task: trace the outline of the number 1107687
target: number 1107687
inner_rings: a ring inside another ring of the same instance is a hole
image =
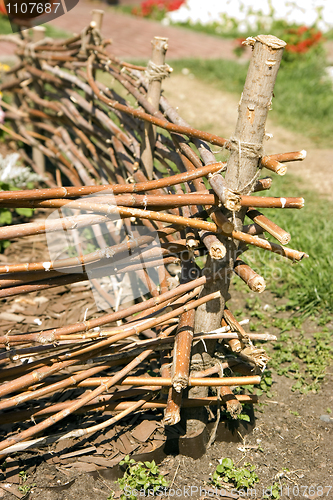
[[[308,486],[304,486],[294,485],[296,486],[283,485],[281,488],[281,496],[282,492],[288,497],[292,496],[292,498],[303,497],[311,499],[311,497],[319,498],[327,498],[332,490],[332,486],[313,486],[315,485]]]
[[[32,16],[34,15],[38,15],[46,13],[52,13],[50,12],[56,13],[61,3],[35,3],[31,2],[27,3],[21,2],[19,3],[7,3],[6,5],[7,9],[7,13],[11,15],[28,14]]]

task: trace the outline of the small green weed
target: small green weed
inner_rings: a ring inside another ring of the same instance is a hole
[[[314,316],[323,325],[328,322],[333,306],[333,296],[331,282],[331,268],[333,264],[330,237],[332,233],[332,226],[333,204],[319,198],[314,192],[306,190],[294,177],[290,175],[287,183],[276,176],[270,192],[270,196],[280,196],[282,192],[287,196],[302,196],[305,200],[305,205],[302,211],[288,211],[278,210],[274,212],[274,222],[291,233],[292,237],[292,247],[306,252],[310,257],[301,262],[294,264],[279,256],[257,251],[252,249],[246,253],[246,262],[265,278],[268,289],[279,298],[284,298],[289,301],[279,308],[286,311],[294,310],[293,318],[286,319],[276,318],[273,325],[283,330],[291,329],[292,326],[299,328],[304,318]],[[308,227],[315,227],[319,229],[322,238],[317,238],[313,232],[306,229]],[[260,311],[260,306],[256,303],[251,306],[251,310]],[[261,211],[271,219],[273,213],[268,210]]]
[[[154,461],[150,462],[137,462],[133,459],[130,459],[128,455],[120,463],[121,466],[125,466],[126,468],[124,476],[117,481],[120,487],[124,492],[121,496],[121,500],[136,500],[137,496],[135,493],[141,491],[144,493],[155,493],[160,489],[168,487],[168,483],[160,472],[158,467]]]
[[[261,396],[264,392],[268,398],[270,398],[274,395],[271,391],[271,387],[273,383],[272,374],[270,370],[265,370],[261,377],[261,380],[259,386],[256,386],[256,388],[252,385],[248,385],[247,387],[248,391],[252,394],[253,393],[257,395],[257,396]]]
[[[242,413],[237,416],[238,420],[247,421],[245,422],[250,422],[251,420],[250,416],[249,415],[245,413]]]
[[[28,478],[28,475],[26,471],[22,470],[23,471],[20,471],[19,475],[22,485],[21,483],[18,487],[18,490],[22,492],[24,494],[26,494],[35,486],[37,485],[33,484],[25,484]]]
[[[259,479],[257,475],[254,471],[256,467],[249,463],[245,463],[243,467],[236,467],[234,464],[232,459],[228,458],[224,458],[221,462],[217,467],[212,477],[212,481],[214,485],[218,487],[223,487],[222,483],[230,483],[237,489],[244,488],[248,488],[254,485]]]
[[[19,476],[22,481],[24,482],[28,479],[28,475],[26,471],[23,470],[19,472]]]
[[[295,337],[285,332],[280,335],[280,341],[275,344],[272,351],[268,353],[271,357],[270,366],[280,375],[295,379],[295,383],[292,388],[293,391],[298,390],[302,393],[306,393],[310,391],[317,392],[324,377],[327,368],[331,363],[333,359],[333,346],[330,332],[325,332],[313,333],[310,338],[305,338],[303,333],[300,333]]]
[[[27,494],[31,489],[32,488],[36,486],[35,484],[25,484],[18,486],[18,490],[22,492],[23,494]]]
[[[265,499],[280,499],[281,487],[279,483],[278,482],[274,482],[266,491],[266,494],[262,497]]]

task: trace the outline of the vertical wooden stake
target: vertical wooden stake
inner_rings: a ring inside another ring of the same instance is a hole
[[[36,43],[44,39],[45,38],[45,34],[46,28],[42,26],[35,26],[37,27],[33,27],[33,43]]]
[[[256,182],[255,178],[260,157],[263,156],[262,145],[265,133],[265,125],[273,94],[273,90],[285,43],[272,35],[260,35],[250,41],[254,49],[239,107],[238,119],[234,136],[230,141],[232,149],[228,163],[225,179],[228,188],[238,193],[247,194],[253,191]],[[222,295],[218,298],[198,307],[196,311],[195,324],[195,332],[207,332],[220,327],[226,301],[230,298],[229,293],[230,276],[233,270],[238,248],[237,243],[230,239],[225,239],[226,255],[222,260],[214,260],[208,257],[204,273],[217,275],[216,280],[205,285],[202,290],[201,297],[219,290]],[[208,367],[215,349],[214,341],[206,341],[206,346],[202,346],[200,342],[193,348],[192,363],[202,364],[204,368]],[[236,229],[241,230],[245,213],[243,209],[230,215],[230,219],[235,225]],[[203,427],[203,415],[190,414],[189,429]],[[206,395],[204,389],[194,392],[192,387],[189,392],[189,397],[202,397]]]
[[[234,136],[231,140],[232,149],[227,168],[225,179],[229,188],[240,193],[245,190],[249,192],[253,191],[252,181],[257,170],[258,160],[262,155],[262,145],[265,133],[265,126],[273,95],[273,90],[276,78],[286,43],[272,35],[259,35],[254,40],[253,53],[240,103],[237,123]]]
[[[32,147],[32,152],[33,160],[41,174],[45,173],[45,157],[43,153],[36,147]],[[46,28],[41,26],[37,26],[33,28],[33,43],[35,43],[39,42],[45,38],[45,34]],[[36,83],[35,88],[36,92],[41,96],[41,91],[40,87]],[[38,132],[37,128],[35,131]]]
[[[152,67],[148,66],[149,83],[147,97],[153,106],[158,110],[161,91],[161,87],[162,79],[166,76],[162,73],[159,75],[154,69],[155,66],[160,67],[165,65],[165,56],[168,46],[168,38],[155,37],[152,41],[152,60],[151,58]],[[145,121],[144,132],[144,137],[142,142],[141,155],[141,159],[147,175],[150,180],[153,178],[153,166],[155,142],[156,132],[156,128]]]
[[[91,27],[96,29],[101,30],[103,21],[104,11],[103,10],[95,9],[91,11],[92,15],[92,20],[90,24]]]
[[[271,105],[275,81],[282,57],[285,42],[271,35],[260,35],[252,40],[253,52],[243,92],[239,106],[239,112],[234,136],[230,141],[232,149],[227,165],[225,180],[228,188],[238,193],[247,194],[253,191],[256,181],[255,177],[260,157],[263,155],[262,145],[265,134],[265,126],[268,112]],[[229,278],[234,266],[234,261],[237,256],[237,244],[230,239],[225,242],[227,251],[226,256],[222,261],[207,261],[206,272],[215,272],[219,273],[220,278],[204,287],[201,296],[211,293],[216,290],[221,290],[221,298],[198,307],[195,322],[195,332],[207,332],[220,327],[225,302],[228,298]],[[231,219],[236,229],[241,230],[246,210],[242,210],[233,213]]]

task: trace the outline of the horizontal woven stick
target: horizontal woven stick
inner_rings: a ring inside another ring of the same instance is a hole
[[[241,196],[241,206],[246,207],[250,207],[251,206],[261,208],[289,208],[300,209],[304,207],[304,199],[300,197],[299,198],[291,197],[283,198],[285,197],[270,197],[248,196]]]
[[[265,216],[260,212],[256,210],[251,206],[247,211],[246,215],[257,224],[260,226],[271,235],[277,239],[282,245],[287,245],[290,241],[291,237],[290,233],[287,232]]]
[[[259,192],[261,191],[270,189],[272,184],[272,178],[268,177],[265,178],[260,179],[259,178],[253,188],[253,192]]]
[[[220,202],[216,195],[210,194],[192,193],[194,194],[172,195],[140,195],[132,194],[107,197],[107,195],[101,196],[95,196],[90,199],[84,199],[81,201],[94,203],[107,204],[110,206],[139,207],[153,207],[164,210],[176,207],[182,207],[190,205],[198,205],[219,206]],[[270,197],[248,196],[240,196],[240,206],[244,207],[271,208],[287,208],[300,209],[304,207],[304,198],[289,197],[285,198],[281,197]],[[38,205],[32,200],[1,200],[2,191],[0,194],[0,206],[13,207],[11,208],[47,206],[45,205]],[[51,204],[57,198],[51,198],[44,202]]]
[[[210,173],[219,171],[223,167],[223,163],[217,162],[217,163],[205,166],[192,172],[186,172],[172,176],[155,180],[130,184],[115,184],[96,186],[66,187],[43,189],[38,189],[18,191],[4,191],[0,192],[0,201],[5,200],[43,200],[69,198],[85,196],[109,190],[110,194],[133,193],[152,190],[159,188],[168,187],[202,177],[206,176]]]
[[[39,271],[45,270],[46,272],[54,269],[60,271],[65,268],[78,266],[84,269],[88,264],[96,262],[102,259],[106,259],[113,258],[115,261],[115,257],[123,255],[128,257],[130,252],[133,252],[142,245],[148,244],[155,240],[155,236],[145,235],[147,236],[140,236],[136,239],[115,245],[111,247],[102,248],[84,256],[73,257],[47,262],[26,263],[20,264],[15,264],[0,266],[0,274],[5,273],[4,274],[16,272]]]
[[[95,410],[98,411],[121,411],[128,408],[134,401],[114,401],[114,399],[119,399],[119,395],[124,392],[122,398],[126,397],[127,391],[120,391],[117,398],[113,395],[103,395],[91,401],[88,405],[85,405],[73,414],[80,414]],[[44,417],[66,408],[73,402],[71,401],[65,401],[67,402],[57,403],[39,410],[34,409],[11,412],[6,413],[2,417],[2,424],[18,422],[30,419],[35,419]],[[182,407],[190,407],[213,406],[218,404],[218,397],[207,397],[205,398],[192,399],[184,398],[182,402]],[[141,408],[144,409],[165,409],[167,404],[164,399],[155,399],[154,401],[145,403]],[[258,402],[258,397],[254,395],[236,395],[237,400],[243,404],[254,404]],[[29,442],[22,443],[22,450],[24,445]],[[140,391],[147,392],[147,388]],[[224,399],[222,395],[222,404]],[[40,444],[39,442],[34,444]]]
[[[261,376],[250,376],[248,377],[231,377],[211,378],[205,377],[206,378],[189,377],[188,387],[204,386],[208,387],[231,386],[254,385],[259,384],[261,380]],[[170,377],[167,378],[163,377],[150,377],[146,376],[138,377],[130,376],[122,380],[121,385],[128,385],[139,386],[146,385],[168,387],[172,387],[172,382]],[[97,377],[93,379],[87,379],[79,385],[81,386],[88,387],[94,387],[94,386],[107,383],[110,379],[109,377]]]
[[[100,224],[104,222],[108,222],[110,220],[106,215],[88,214],[79,215],[70,217],[65,217],[53,220],[50,219],[46,221],[17,224],[14,226],[10,226],[0,227],[0,240],[15,238],[40,234],[48,233],[61,230],[64,231],[86,227],[95,224]],[[10,208],[10,204],[5,205]]]
[[[73,282],[82,281],[105,276],[105,271],[111,275],[120,274],[128,272],[134,272],[138,270],[149,268],[163,264],[178,263],[179,258],[166,249],[156,246],[149,250],[135,251],[125,253],[126,261],[123,261],[124,254],[114,255],[112,262],[106,258],[94,261],[87,265],[78,265],[66,267],[58,267],[54,266],[56,270],[49,270],[46,263],[32,263],[37,267],[39,264],[40,270],[30,270],[26,271],[12,272],[14,266],[21,267],[21,265],[12,265],[13,267],[9,267],[9,272],[0,275],[0,290],[6,288],[31,283],[41,286],[43,281],[51,286],[53,282],[52,278],[72,277]],[[174,245],[174,252],[184,252],[184,256],[188,254],[187,247]]]
[[[99,346],[106,342],[105,346],[114,343],[119,340],[122,340],[133,335],[138,334],[148,329],[155,327],[164,323],[167,324],[171,320],[182,314],[195,308],[202,304],[220,297],[220,292],[218,291],[201,298],[191,301],[186,304],[179,307],[156,318],[149,318],[136,322],[132,322],[118,327],[114,327],[104,330],[99,333],[95,333],[87,334],[87,338],[91,338],[103,336],[110,337],[110,339],[99,343]],[[82,338],[82,335],[69,335],[65,338]],[[60,336],[60,340],[64,337]]]
[[[76,331],[85,331],[115,320],[112,318],[120,319],[128,316],[130,310],[137,312],[149,308],[147,307],[147,300],[142,307],[142,303],[128,308],[124,311],[120,311],[107,315],[103,317],[84,322],[84,328],[82,328],[82,323],[71,325],[46,332],[18,335],[13,336],[7,335],[0,337],[0,342],[10,345],[11,340],[15,341],[44,343],[52,342],[57,339],[62,339],[64,335],[69,336],[76,326]],[[112,332],[112,337],[101,341],[86,348],[81,349],[80,355],[109,346],[132,335],[153,327],[162,322],[171,319],[184,312],[192,309],[219,296],[219,292],[215,292],[215,294],[211,294],[180,307],[158,318],[154,318],[112,329],[105,332],[108,333]],[[169,292],[153,298],[156,303],[162,302],[161,297],[166,296],[171,292]],[[189,286],[186,291],[197,287],[193,285],[194,281],[198,282],[200,280],[195,280],[188,284]],[[97,331],[95,335],[98,338],[104,334]],[[174,296],[179,295],[175,291]],[[92,333],[88,338],[94,336]]]
[[[211,231],[215,233],[222,233],[222,230],[216,224],[205,221],[151,211],[125,207],[106,207],[101,205],[77,201],[70,202],[70,208],[89,209],[108,214],[115,213],[123,217],[134,217],[172,223],[178,225]],[[234,239],[256,246],[260,248],[274,252],[293,260],[300,260],[308,255],[303,252],[300,252],[280,246],[262,239],[237,231],[233,231],[231,235]],[[65,200],[54,200],[50,201],[36,202],[39,207],[52,207],[56,208],[66,205]]]
[[[136,264],[131,264],[123,266],[120,265],[117,269],[110,269],[107,263],[104,267],[90,269],[88,274],[85,272],[78,272],[73,274],[69,273],[60,273],[56,271],[51,271],[48,273],[41,271],[35,271],[27,273],[27,278],[22,280],[0,280],[0,297],[3,298],[45,290],[52,288],[80,282],[83,281],[92,280],[106,276],[118,275],[124,273],[136,273],[140,276],[142,272],[149,268],[155,268],[161,265],[161,257],[154,261],[145,261],[143,265],[139,257]],[[179,263],[179,259],[175,257],[163,257],[163,265]],[[146,285],[147,279],[143,278],[143,284]],[[17,284],[22,282],[25,284]],[[49,278],[49,273],[52,277]]]
[[[47,377],[79,362],[85,361],[90,356],[86,354],[76,355],[76,352],[72,352],[67,356],[65,355],[59,356],[59,361],[55,362],[50,366],[43,366],[38,368],[30,373],[27,374],[10,381],[3,383],[0,387],[0,397],[3,397],[7,395],[32,385],[37,381],[39,382]]]
[[[175,337],[170,335],[169,339],[152,338],[150,339],[137,341],[123,346],[120,352],[124,352],[128,349],[140,347],[153,347],[157,350],[161,348],[165,349],[167,344],[173,345]],[[239,335],[235,332],[230,331],[222,333],[217,333],[214,332],[210,332],[202,334],[195,334],[193,338],[194,341],[206,340],[215,339],[223,339],[227,340],[232,339],[238,339]],[[252,333],[253,332],[245,334],[251,340],[269,341],[273,341],[277,340],[277,336],[265,333]],[[103,330],[103,333],[106,337],[108,331]],[[71,336],[67,336],[63,338],[72,338]],[[79,335],[74,338],[80,338]],[[112,334],[111,330],[108,334]]]
[[[57,336],[68,335],[72,333],[84,332],[110,323],[118,321],[133,314],[143,311],[166,301],[184,294],[212,280],[213,277],[203,276],[188,283],[179,286],[163,294],[158,297],[154,297],[138,304],[129,307],[123,310],[108,314],[101,317],[72,324],[50,330],[43,331],[35,334],[26,334],[22,340],[28,342],[39,342],[43,344],[53,342]],[[9,345],[11,341],[15,339],[19,340],[17,335],[14,336],[6,335],[0,337],[0,342]]]
[[[60,208],[64,206],[68,208],[75,208],[83,210],[89,210],[109,215],[109,216],[113,215],[117,217],[133,217],[169,223],[186,227],[191,227],[216,232],[222,232],[215,224],[202,220],[174,215],[166,213],[128,207],[110,206],[86,201],[74,200],[69,202],[68,200],[55,200],[32,202],[33,207],[50,208]]]
[[[246,283],[251,290],[258,293],[262,293],[266,287],[265,279],[258,274],[249,266],[244,262],[241,259],[237,258],[235,262],[234,268],[234,272]]]
[[[232,234],[234,238],[245,243],[250,244],[269,251],[276,253],[289,259],[295,261],[299,261],[305,258],[309,257],[306,253],[295,250],[273,243],[263,239],[256,236],[252,236],[235,230]]]
[[[265,168],[281,176],[285,175],[287,171],[287,166],[284,164],[279,162],[279,161],[271,159],[272,160],[266,161]]]
[[[134,358],[132,357],[138,354],[137,352],[133,351],[133,356],[129,356],[127,357],[123,355],[121,357],[117,354],[112,355],[108,361],[96,366],[82,370],[78,373],[72,373],[71,376],[63,378],[62,379],[39,388],[34,387],[34,389],[26,392],[22,392],[17,395],[0,402],[0,409],[2,410],[17,406],[32,400],[44,397],[58,391],[66,389],[73,386],[75,387],[86,378],[91,377],[105,370],[107,370],[114,366],[122,365]]]
[[[153,353],[153,350],[146,350],[130,362],[124,368],[108,379],[108,381],[81,397],[80,400],[73,403],[67,408],[58,412],[45,420],[29,428],[14,436],[9,437],[0,443],[0,451],[19,442],[26,440],[42,431],[44,431],[56,423],[62,420],[88,403],[96,397],[103,393],[113,386],[117,384],[135,368],[141,364],[145,359]],[[113,341],[109,339],[98,344],[105,347]],[[166,337],[166,333],[159,335],[162,337]],[[117,341],[124,337],[117,337]]]
[[[278,161],[281,162],[289,162],[303,160],[306,158],[307,154],[308,153],[304,150],[300,150],[302,151],[290,152],[286,153],[276,154],[265,156],[261,159],[261,164],[265,166],[272,160]]]
[[[93,77],[93,72],[92,65],[95,59],[95,55],[93,54],[88,58],[87,69],[87,79],[89,84],[99,99],[110,107],[126,113],[153,124],[171,132],[182,134],[204,140],[214,145],[223,146],[226,144],[227,140],[216,135],[195,129],[191,127],[176,125],[167,121],[155,117],[141,110],[132,108],[106,97],[99,89]]]
[[[69,205],[73,208],[89,209],[108,214],[115,213],[125,217],[134,217],[172,223],[179,226],[190,227],[207,230],[216,233],[223,233],[221,229],[216,224],[204,221],[151,211],[124,207],[110,207],[77,201],[74,201]],[[230,236],[237,240],[281,255],[290,259],[299,261],[308,256],[306,253],[283,247],[254,236],[237,231],[233,231]],[[35,202],[39,207],[60,207],[66,204],[66,200],[51,200],[53,201]],[[8,272],[5,268],[0,270],[1,273]]]

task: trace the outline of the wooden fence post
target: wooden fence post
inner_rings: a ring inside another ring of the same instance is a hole
[[[32,147],[32,153],[33,161],[38,169],[42,175],[45,171],[45,157],[43,153],[36,147]],[[45,38],[45,34],[46,28],[42,26],[37,26],[33,28],[33,43],[37,43]],[[36,84],[35,89],[38,95],[42,95],[40,88],[38,84]],[[35,133],[39,131],[38,129],[35,129]]]
[[[167,69],[165,65],[165,56],[168,46],[168,38],[155,37],[152,41],[152,58],[148,65],[147,70],[149,82],[147,98],[158,111],[159,107],[159,103],[161,92],[161,86],[163,78],[165,78]],[[156,131],[156,127],[146,122],[145,121],[144,130],[144,136],[141,149],[141,159],[147,175],[148,179],[151,180],[153,176],[153,166],[154,154]]]
[[[239,194],[248,194],[252,191],[257,178],[259,160],[263,156],[262,147],[265,131],[266,118],[271,105],[275,81],[282,57],[285,42],[271,35],[260,35],[249,42],[253,45],[253,53],[239,107],[239,112],[234,136],[230,140],[232,150],[227,165],[225,180],[228,188]],[[237,254],[238,243],[230,238],[223,238],[227,251],[226,256],[220,260],[213,260],[208,255],[205,273],[218,273],[218,277],[215,281],[205,285],[200,296],[202,297],[217,291],[221,291],[221,296],[197,308],[195,322],[195,332],[207,332],[220,328],[226,302],[229,298],[229,284]],[[209,367],[215,348],[215,340],[205,342],[205,346],[200,342],[195,345],[192,351],[192,366]],[[246,210],[242,209],[238,212],[228,213],[237,230],[242,227]],[[189,429],[197,429],[203,426],[203,417],[199,421],[196,416],[189,412]],[[203,397],[204,388],[194,388],[189,390],[189,397]]]
[[[97,9],[93,9],[91,13],[92,13],[92,20],[90,24],[91,27],[96,29],[101,30],[103,21],[104,11],[102,10]]]

